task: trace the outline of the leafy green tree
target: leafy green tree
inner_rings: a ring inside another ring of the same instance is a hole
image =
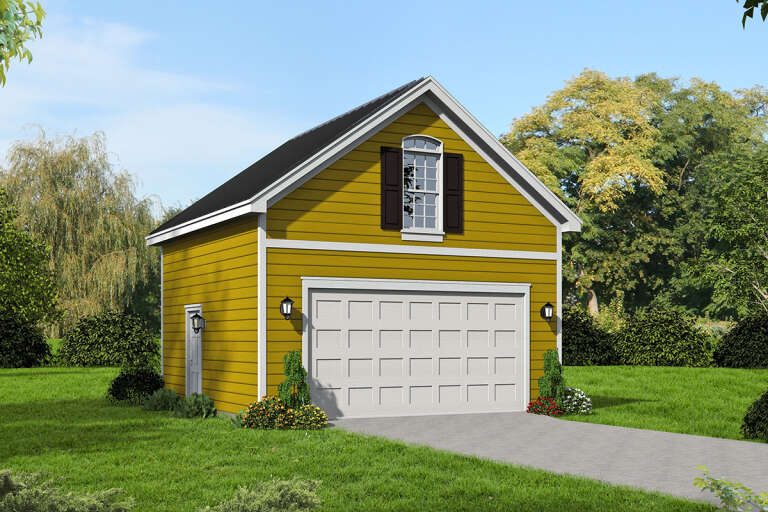
[[[116,172],[109,161],[103,134],[97,133],[89,137],[77,138],[69,137],[59,141],[47,139],[42,135],[36,140],[14,144],[8,154],[9,168],[0,171],[0,182],[19,209],[19,223],[51,247],[51,265],[56,273],[61,306],[65,313],[58,328],[70,327],[80,317],[106,310],[133,311],[135,292],[152,281],[152,293],[159,293],[159,249],[146,246],[144,236],[156,225],[152,213],[152,199],[137,198],[132,177],[125,171]]]
[[[43,321],[55,319],[57,313],[55,279],[49,265],[49,249],[17,225],[18,212],[10,202],[6,193],[0,188],[0,316],[4,319],[12,319],[20,325],[35,325]]]
[[[42,36],[42,21],[46,13],[39,3],[22,0],[0,0],[0,86],[4,86],[6,82],[6,73],[9,68],[11,59],[32,61],[32,54],[26,46],[26,42],[31,39]]]
[[[659,231],[668,234],[670,238],[663,251],[656,251],[637,271],[655,277],[656,286],[642,286],[633,291],[629,305],[633,307],[654,303],[676,306],[690,313],[720,316],[735,312],[729,303],[714,296],[712,281],[699,271],[699,261],[706,251],[718,251],[722,243],[711,236],[712,225],[717,222],[717,184],[725,177],[738,171],[725,155],[733,153],[748,154],[763,144],[766,131],[765,105],[767,96],[765,88],[757,87],[732,93],[722,90],[717,84],[693,78],[687,86],[680,86],[676,79],[661,79],[653,73],[636,78],[638,86],[652,89],[659,99],[651,112],[651,122],[659,129],[659,137],[652,154],[653,164],[664,172],[665,187],[663,193],[650,196],[643,207],[652,218]]]
[[[723,155],[720,163],[734,166],[736,172],[731,172],[720,182],[715,184],[716,212],[713,234],[714,238],[723,243],[715,250],[707,250],[702,258],[706,277],[713,281],[715,296],[733,305],[741,316],[747,316],[757,310],[768,311],[768,149],[764,148],[758,153],[735,153]]]
[[[564,236],[564,283],[568,292],[586,300],[592,313],[598,312],[598,295],[602,302],[617,301],[630,310],[653,303],[677,307],[691,313],[721,315],[735,312],[726,299],[714,291],[713,281],[700,271],[699,261],[707,251],[717,252],[725,242],[712,237],[712,223],[716,221],[717,199],[716,184],[738,170],[723,154],[749,154],[765,144],[767,92],[760,87],[729,93],[715,84],[696,79],[682,87],[676,79],[663,79],[652,73],[632,79],[611,79],[598,72],[586,71],[549,97],[548,102],[513,124],[511,132],[501,140],[584,219],[583,233]],[[602,157],[615,166],[597,165]]]
[[[511,132],[502,137],[502,142],[545,183],[563,199],[584,221],[582,233],[564,238],[564,278],[574,286],[577,295],[586,295],[591,313],[599,310],[598,294],[601,288],[627,289],[636,287],[642,278],[637,272],[638,264],[647,260],[649,253],[664,235],[655,232],[646,211],[638,206],[638,199],[664,190],[663,172],[652,164],[651,154],[658,138],[658,130],[649,120],[651,109],[656,99],[652,91],[624,78],[613,79],[598,71],[586,70],[549,96],[547,102],[513,123]]]
[[[753,18],[755,10],[758,8],[763,21],[765,21],[768,16],[768,0],[745,0],[743,6],[744,12],[742,18],[742,24],[744,28],[748,17],[749,18]],[[737,3],[741,0],[736,0]]]

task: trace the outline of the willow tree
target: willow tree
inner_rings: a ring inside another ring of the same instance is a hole
[[[88,137],[79,138],[47,139],[43,133],[35,140],[15,143],[8,152],[8,168],[0,170],[0,184],[18,208],[20,222],[24,228],[51,247],[51,265],[56,275],[60,306],[64,313],[58,327],[70,326],[78,317],[107,309],[120,310],[131,309],[136,290],[143,287],[156,276],[159,259],[158,250],[145,246],[144,237],[155,224],[152,212],[152,201],[147,198],[137,198],[133,178],[126,171],[115,171],[106,151],[104,134],[96,133]]]
[[[586,297],[591,312],[598,313],[598,295],[601,289],[611,287],[624,289],[638,285],[637,264],[647,260],[650,246],[657,243],[659,233],[648,233],[643,236],[627,236],[629,231],[648,221],[648,213],[636,205],[639,196],[661,192],[664,187],[664,173],[652,164],[651,155],[658,137],[658,130],[650,121],[650,112],[657,99],[651,89],[639,87],[628,78],[610,78],[600,71],[585,70],[549,96],[546,102],[513,123],[510,133],[503,136],[502,140],[521,161],[566,202],[584,220],[583,233],[565,238],[564,276],[573,286],[576,293]]]

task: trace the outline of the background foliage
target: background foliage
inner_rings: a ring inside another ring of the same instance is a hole
[[[82,318],[76,325],[65,332],[59,351],[58,358],[61,364],[71,366],[118,366],[124,368],[159,368],[159,343],[147,329],[142,319],[135,315],[108,311]]]
[[[4,86],[6,82],[6,73],[9,68],[11,59],[32,61],[32,54],[26,46],[26,42],[31,39],[42,36],[42,23],[45,13],[40,3],[22,0],[0,0],[0,86]]]
[[[115,172],[109,159],[104,134],[96,133],[88,137],[51,140],[41,134],[36,140],[14,143],[7,155],[8,167],[0,171],[0,182],[19,211],[18,223],[51,247],[50,264],[57,277],[56,284],[64,314],[58,326],[61,330],[72,325],[82,316],[97,313],[106,309],[121,311],[142,311],[142,302],[151,302],[153,311],[159,303],[159,250],[145,245],[144,237],[157,224],[152,214],[153,202],[148,198],[136,198],[133,178],[125,171]]]
[[[759,258],[766,236],[758,228],[764,220],[765,210],[757,211],[761,200],[765,201],[766,168],[763,161],[766,146],[768,94],[763,86],[729,92],[714,83],[693,78],[688,84],[651,73],[632,78],[612,78],[599,71],[586,70],[549,96],[548,101],[513,123],[510,131],[500,140],[585,221],[582,232],[564,234],[563,272],[564,290],[597,314],[601,304],[616,300],[628,311],[652,304],[664,305],[702,316],[721,318],[743,314],[766,288],[765,262]],[[733,279],[728,264],[749,270],[748,277]],[[745,191],[749,207],[733,218]],[[746,298],[734,303],[735,289]],[[744,228],[734,232],[734,224]]]

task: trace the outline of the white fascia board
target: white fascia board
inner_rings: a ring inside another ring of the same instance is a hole
[[[293,190],[349,152],[361,142],[365,140],[418,103],[423,101],[434,110],[443,110],[426,96],[429,91],[434,95],[456,115],[507,164],[514,169],[523,180],[537,192],[567,220],[563,223],[558,221],[505,172],[497,167],[493,160],[472,141],[470,136],[462,131],[452,121],[447,123],[468,143],[480,154],[509,182],[556,226],[561,226],[564,231],[581,231],[581,221],[561,200],[528,169],[475,118],[432,77],[428,77],[403,95],[395,102],[384,107],[347,133],[299,165],[291,172],[260,193],[254,200],[254,211],[264,211]],[[444,112],[441,118],[445,121],[451,120]]]
[[[253,199],[254,211],[262,212],[310,179],[315,175],[351,151],[385,126],[412,108],[422,100],[422,96],[429,90],[430,79],[425,79],[402,95],[395,101],[388,104],[346,133],[297,166],[290,172],[269,186]]]
[[[282,249],[317,250],[348,252],[362,252],[396,254],[431,255],[446,256],[516,259],[549,260],[554,261],[559,258],[556,252],[485,249],[452,247],[393,244],[356,243],[266,238],[265,248]]]
[[[567,220],[560,224],[536,201],[520,187],[516,188],[555,225],[560,225],[563,231],[580,231],[582,222],[564,203],[529,170],[431,76],[420,82],[327,146],[323,148],[265,189],[250,199],[147,237],[147,244],[152,245],[243,215],[256,212],[261,213],[315,175],[351,151],[359,144],[420,102],[430,100],[426,95],[429,91],[442,102],[506,163],[512,167],[525,182],[535,190]],[[462,134],[463,138],[490,163],[495,164],[471,140],[468,134]],[[515,187],[514,180],[494,165],[495,169]],[[448,125],[461,132],[452,122]],[[432,101],[430,108],[437,108]]]
[[[156,245],[163,242],[228,220],[254,212],[250,200],[248,200],[186,222],[154,234],[149,235],[145,237],[146,245]]]
[[[487,144],[507,163],[519,173],[521,177],[563,216],[568,220],[561,224],[563,231],[580,231],[582,223],[581,219],[553,192],[543,183],[521,162],[488,130],[446,90],[433,78],[429,77],[432,87],[432,92],[442,101]],[[546,214],[537,202],[531,201],[541,212]],[[465,133],[464,138],[469,139]],[[520,192],[525,192],[517,187]],[[506,173],[500,173],[506,177]]]

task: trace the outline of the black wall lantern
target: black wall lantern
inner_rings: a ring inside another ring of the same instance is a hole
[[[204,329],[206,323],[204,318],[198,313],[200,312],[196,312],[190,317],[192,328],[195,334],[199,333],[201,329]]]
[[[290,319],[293,307],[294,301],[287,297],[281,301],[280,306],[280,312],[286,320]]]
[[[541,316],[545,321],[550,322],[554,315],[554,306],[548,302],[541,308],[540,313]]]

